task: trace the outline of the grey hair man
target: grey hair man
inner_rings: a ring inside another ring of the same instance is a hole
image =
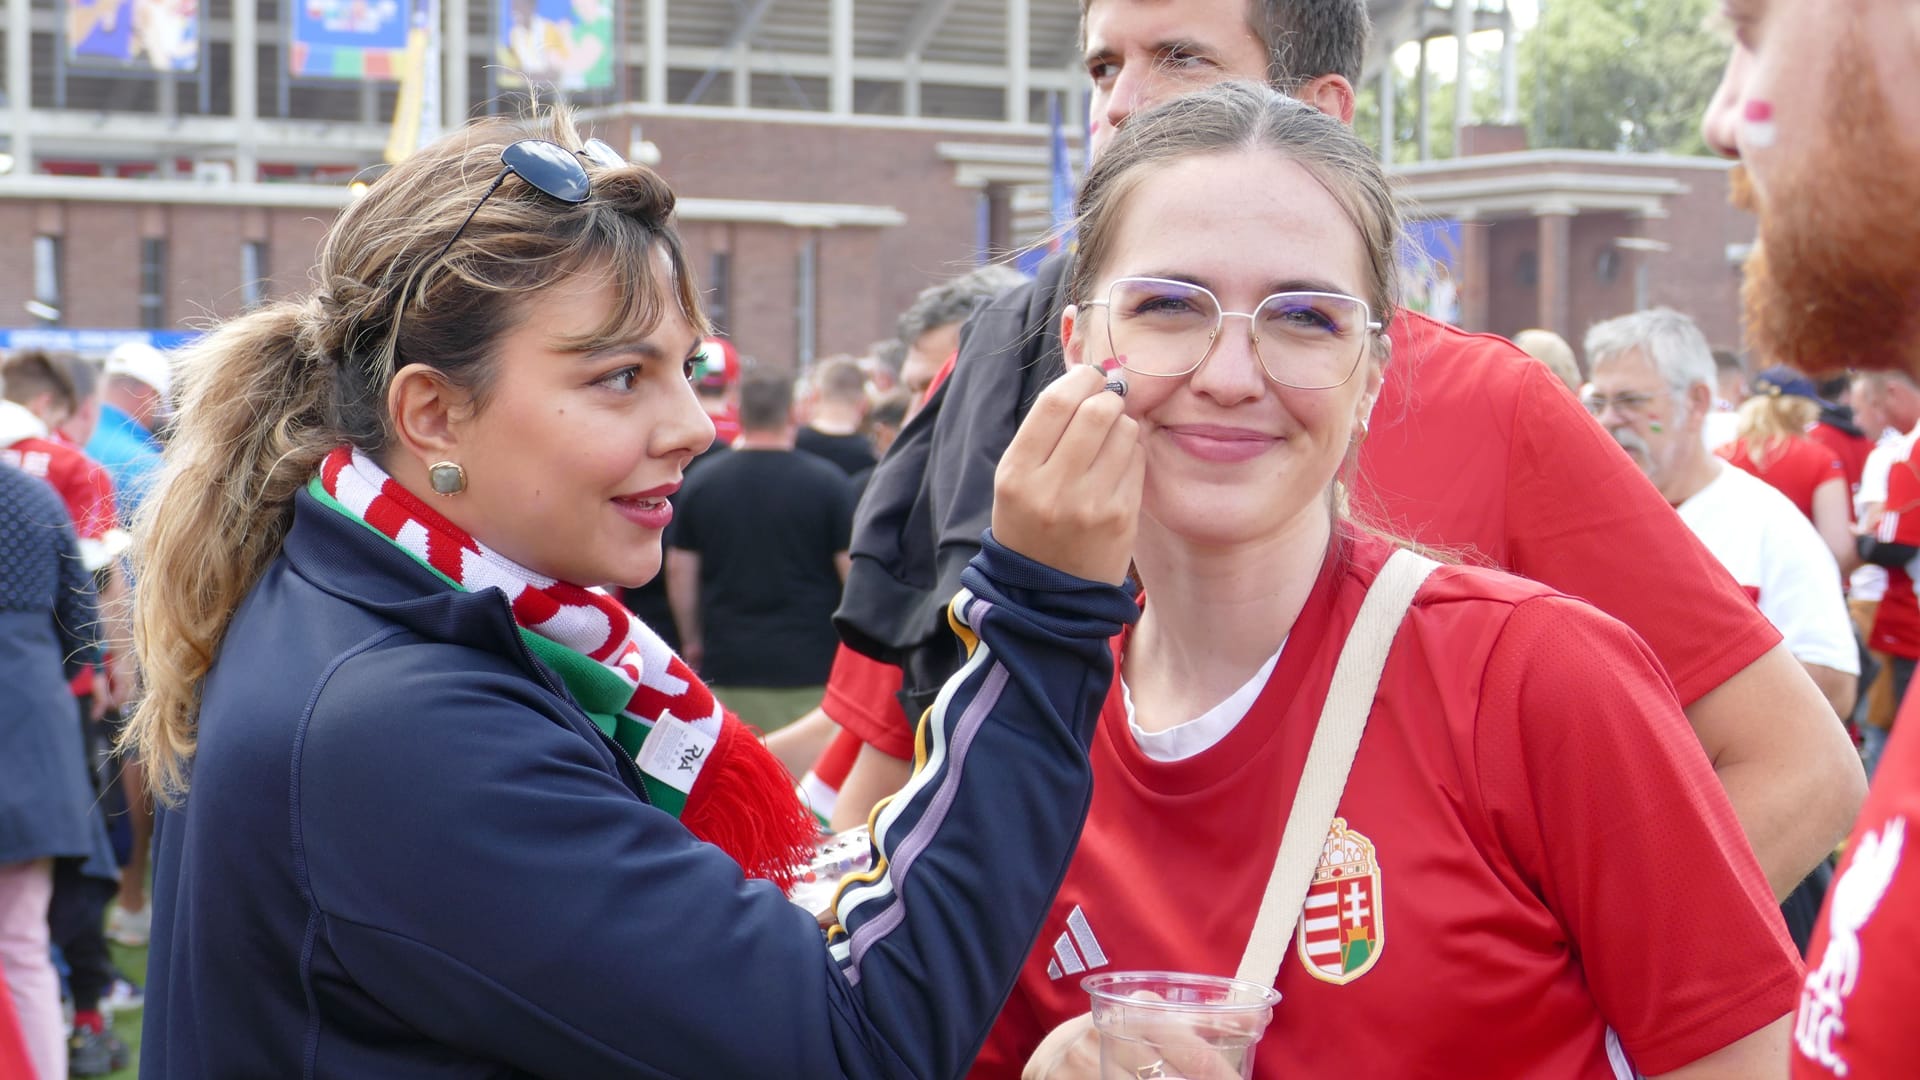
[[[978,306],[1029,280],[1012,268],[992,263],[923,290],[897,321],[898,337],[906,349],[900,367],[900,384],[917,400],[923,396],[939,371],[959,350],[961,328]]]
[[[1840,716],[1850,716],[1857,690],[1858,654],[1845,604],[1838,564],[1813,526],[1785,496],[1758,479],[1721,461],[1707,449],[1700,430],[1715,401],[1717,370],[1710,347],[1693,320],[1675,310],[1657,308],[1601,322],[1590,329],[1584,342],[1592,376],[1582,402],[1644,472],[1697,536],[1751,595]]]

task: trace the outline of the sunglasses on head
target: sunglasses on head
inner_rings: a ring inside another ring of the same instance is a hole
[[[582,158],[603,169],[626,167],[629,163],[607,143],[597,138],[587,139],[579,151],[571,151],[551,140],[527,139],[508,144],[501,152],[502,170],[455,232],[430,263],[436,263],[445,256],[490,197],[510,175],[515,175],[545,195],[570,204],[581,204],[590,198],[590,181]]]

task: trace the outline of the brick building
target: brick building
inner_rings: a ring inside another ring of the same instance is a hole
[[[1728,203],[1730,163],[1713,158],[1528,149],[1518,128],[1468,127],[1462,157],[1404,165],[1397,171],[1401,189],[1416,217],[1459,224],[1443,233],[1454,250],[1451,271],[1460,325],[1507,335],[1529,327],[1551,328],[1578,347],[1586,328],[1601,320],[1650,306],[1667,305],[1692,315],[1715,346],[1740,347],[1739,298],[1742,263],[1757,233],[1753,217]]]
[[[681,195],[680,223],[717,319],[748,353],[782,365],[864,347],[882,336],[920,288],[977,264],[984,251],[1004,252],[1043,226],[1051,97],[1065,116],[1084,116],[1075,0],[858,0],[623,0],[615,7],[611,85],[570,95],[591,132],[659,167]],[[83,63],[67,0],[8,0],[0,60],[8,120],[0,179],[0,245],[16,256],[0,265],[0,328],[184,329],[304,287],[319,237],[350,196],[348,182],[382,159],[398,90],[392,81],[295,78],[295,0],[210,0],[200,6],[198,61],[182,72]],[[521,111],[525,92],[498,89],[498,2],[438,0],[440,125],[451,128],[472,114]]]
[[[1048,223],[1049,104],[1069,118],[1085,116],[1076,0],[620,0],[615,12],[612,85],[572,96],[591,132],[661,169],[681,196],[680,224],[715,319],[750,355],[784,366],[863,348],[886,333],[917,290],[1040,235]],[[347,182],[382,160],[397,92],[394,82],[297,78],[290,73],[295,0],[204,0],[195,70],[176,72],[90,66],[70,57],[66,0],[7,0],[0,68],[8,118],[0,176],[0,251],[0,328],[189,329],[271,296],[302,292],[320,236],[351,195]],[[1451,224],[1459,322],[1504,333],[1545,324],[1576,340],[1586,324],[1641,302],[1672,303],[1697,315],[1717,343],[1735,343],[1736,251],[1752,237],[1751,221],[1724,208],[1725,167],[1714,161],[1523,150],[1511,129],[1463,127],[1457,143],[1468,156],[1402,166],[1400,180],[1418,215]],[[440,123],[522,107],[525,97],[495,87],[497,2],[441,0]],[[1511,15],[1476,3],[1445,9],[1428,0],[1371,0],[1377,31],[1370,69],[1391,89],[1390,53],[1401,43],[1493,27],[1512,42]],[[1081,124],[1064,123],[1076,171]],[[1511,89],[1511,48],[1502,48],[1503,82]]]

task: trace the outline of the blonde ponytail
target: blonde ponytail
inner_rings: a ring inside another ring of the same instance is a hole
[[[345,439],[327,423],[333,379],[328,360],[311,347],[311,312],[298,304],[279,303],[230,321],[183,355],[178,373],[179,412],[157,486],[144,499],[136,522],[134,634],[145,690],[120,742],[145,764],[155,797],[171,805],[186,788],[186,763],[194,751],[199,691],[236,607],[278,553],[290,522],[294,493],[313,475],[325,454]]]
[[[1783,450],[1791,440],[1802,437],[1819,416],[1819,404],[1807,398],[1775,391],[1756,394],[1738,406],[1736,437],[1756,467],[1765,468],[1775,455]]]

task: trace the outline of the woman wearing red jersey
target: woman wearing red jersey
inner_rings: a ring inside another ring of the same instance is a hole
[[[1756,377],[1757,393],[1739,406],[1736,440],[1715,451],[1724,459],[1781,491],[1814,523],[1846,574],[1859,565],[1852,528],[1849,484],[1844,465],[1831,448],[1807,434],[1821,413],[1817,389],[1810,379],[1784,368],[1771,368]]]
[[[1366,147],[1339,124],[1260,87],[1229,83],[1136,116],[1098,160],[1080,197],[1080,255],[1061,325],[1069,362],[1123,368],[1148,470],[1134,563],[1146,593],[1140,623],[1113,641],[1118,673],[1094,740],[1095,798],[1080,846],[1037,945],[983,1051],[975,1076],[1085,1077],[1099,1073],[1082,973],[1140,968],[1232,975],[1240,968],[1344,642],[1394,546],[1345,522],[1337,479],[1365,436],[1396,303],[1398,220],[1388,183]],[[1606,615],[1530,582],[1476,568],[1440,567],[1419,588],[1392,642],[1336,812],[1307,835],[1313,883],[1277,924],[1279,1006],[1256,1055],[1255,1076],[1751,1077],[1782,1073],[1798,969],[1765,883],[1671,689],[1641,641]],[[1209,1076],[1208,1065],[1170,1053],[1123,1076]],[[1005,460],[1025,460],[1024,428]]]

